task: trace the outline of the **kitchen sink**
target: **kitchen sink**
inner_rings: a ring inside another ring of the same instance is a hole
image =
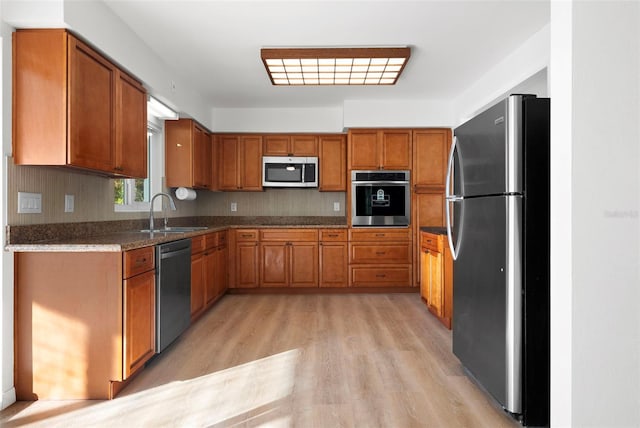
[[[203,230],[207,230],[209,228],[206,226],[201,226],[183,227],[178,226],[174,227],[169,227],[157,229],[143,229],[139,232],[150,233],[183,233]]]

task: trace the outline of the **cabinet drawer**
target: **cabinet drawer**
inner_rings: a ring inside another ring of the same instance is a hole
[[[318,241],[318,229],[262,229],[260,232],[260,241],[283,241],[287,242],[300,241]]]
[[[403,228],[401,229],[349,229],[350,241],[378,241],[382,240],[393,241],[411,241],[411,230]]]
[[[431,233],[421,232],[421,248],[424,252],[424,250],[429,250],[437,252],[443,252],[443,245],[446,238],[442,235],[433,234]]]
[[[205,235],[202,235],[191,238],[192,252],[192,254],[196,254],[201,252],[204,251],[205,247]]]
[[[155,268],[154,250],[154,246],[150,246],[128,251],[123,253],[123,278],[128,278],[153,269]]]
[[[403,263],[411,263],[411,250],[410,245],[401,243],[395,244],[374,245],[363,243],[349,243],[350,263],[358,264],[363,263],[386,263],[390,264]]]
[[[351,287],[392,286],[405,287],[411,285],[411,265],[397,266],[353,266],[350,268],[351,272]]]
[[[320,235],[320,240],[325,242],[328,241],[347,241],[347,229],[322,229],[319,231]]]
[[[258,230],[254,229],[237,229],[235,233],[236,233],[236,242],[258,241]]]
[[[218,244],[218,234],[216,233],[210,233],[206,235],[204,235],[205,239],[205,249],[215,248]]]

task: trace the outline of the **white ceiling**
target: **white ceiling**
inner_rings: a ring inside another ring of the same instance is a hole
[[[212,107],[226,108],[243,107],[312,107],[339,106],[347,99],[355,100],[414,99],[452,100],[501,60],[549,22],[549,1],[304,1],[179,1],[105,0],[106,4],[159,56],[199,90]],[[393,86],[371,87],[276,87],[271,85],[260,59],[260,47],[323,46],[378,46],[382,45],[406,45],[412,48],[411,58],[397,84]]]

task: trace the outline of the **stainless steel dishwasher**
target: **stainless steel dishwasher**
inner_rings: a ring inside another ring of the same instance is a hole
[[[156,346],[158,354],[162,351],[176,339],[190,325],[191,261],[191,239],[183,239],[163,244],[157,245],[156,258]]]

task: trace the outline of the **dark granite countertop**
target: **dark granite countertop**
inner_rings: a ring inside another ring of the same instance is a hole
[[[347,228],[346,217],[236,217],[205,217],[169,218],[169,226],[206,226],[208,229],[179,233],[158,233],[138,232],[142,229],[148,228],[148,220],[133,220],[117,221],[6,226],[6,250],[17,252],[83,252],[92,251],[99,252],[124,251],[195,236],[232,228]]]
[[[426,232],[441,235],[447,235],[447,229],[444,227],[421,227],[420,230],[422,232]]]

